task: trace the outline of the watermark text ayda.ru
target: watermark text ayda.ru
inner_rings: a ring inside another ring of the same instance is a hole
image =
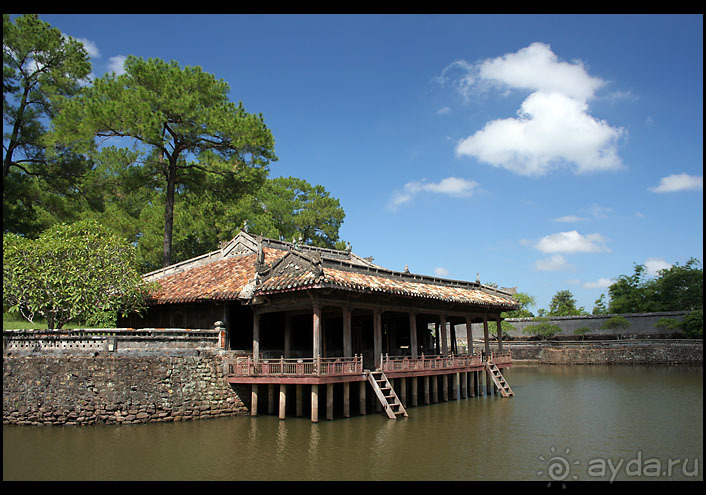
[[[622,479],[648,479],[695,478],[699,476],[699,458],[671,458],[666,460],[655,457],[645,457],[641,451],[637,451],[634,457],[626,458],[593,458],[584,463],[579,460],[571,460],[570,449],[566,449],[562,454],[557,454],[552,446],[550,457],[539,456],[539,460],[545,463],[544,468],[536,472],[540,476],[547,476],[550,481],[568,481],[580,479],[584,473],[590,479],[614,482],[618,477]]]

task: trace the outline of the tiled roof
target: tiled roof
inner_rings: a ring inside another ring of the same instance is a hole
[[[514,309],[517,305],[509,296],[476,283],[452,281],[391,271],[366,262],[361,258],[342,251],[306,249],[294,249],[277,241],[265,248],[265,242],[261,244],[264,263],[260,264],[258,273],[257,253],[243,252],[213,261],[184,264],[177,273],[168,269],[158,279],[161,288],[152,294],[151,300],[152,304],[179,303],[212,300],[233,300],[247,298],[258,295],[303,290],[307,288],[331,288],[368,293],[381,293],[487,307],[505,310]]]

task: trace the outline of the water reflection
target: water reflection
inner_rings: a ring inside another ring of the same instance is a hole
[[[511,400],[492,395],[408,408],[409,417],[392,422],[381,412],[312,424],[308,418],[278,419],[276,415],[245,416],[193,422],[138,425],[74,427],[3,427],[3,478],[39,480],[485,480],[538,480],[538,471],[545,473],[552,448],[561,454],[569,448],[572,459],[581,461],[572,474],[586,480],[589,459],[599,458],[629,461],[640,451],[644,458],[690,459],[684,471],[691,474],[696,463],[703,469],[703,436],[702,369],[633,367],[514,367],[506,376],[516,394]],[[688,479],[679,465],[673,479]]]

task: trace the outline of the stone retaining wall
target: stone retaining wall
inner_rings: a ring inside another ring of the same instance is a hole
[[[97,423],[118,424],[179,421],[235,415],[247,413],[247,407],[240,398],[240,394],[225,381],[223,373],[223,355],[217,352],[196,351],[189,353],[162,353],[140,354],[112,353],[75,353],[60,355],[53,353],[6,353],[3,357],[3,424],[52,424],[85,425]]]
[[[509,344],[513,360],[532,360],[544,364],[561,364],[565,365],[582,364],[648,364],[703,365],[703,340],[657,340],[642,340],[599,341],[581,342],[514,342]]]

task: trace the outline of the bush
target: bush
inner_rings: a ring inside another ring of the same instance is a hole
[[[703,334],[703,310],[701,309],[692,311],[685,316],[682,322],[682,327],[685,333],[688,338],[702,338]]]
[[[538,337],[543,340],[546,340],[552,337],[562,329],[557,325],[550,322],[547,318],[538,317],[533,320],[539,322],[539,323],[527,326],[523,331],[523,333]]]

